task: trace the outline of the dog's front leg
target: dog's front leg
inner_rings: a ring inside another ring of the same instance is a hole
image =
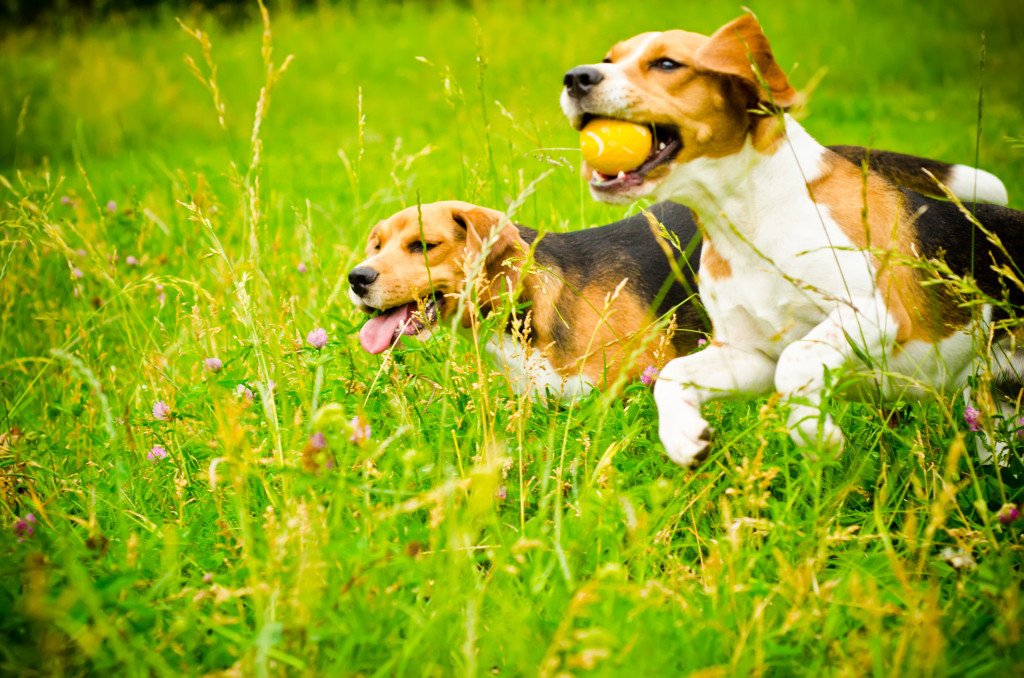
[[[822,322],[801,339],[790,344],[780,355],[775,376],[776,390],[790,402],[788,426],[793,442],[803,445],[815,445],[820,441],[827,449],[840,450],[845,440],[843,434],[829,414],[822,416],[821,405],[827,370],[839,369],[858,358],[854,346],[861,347],[859,353],[872,361],[871,367],[884,369],[884,356],[891,355],[896,324],[878,299],[865,298],[838,307]]]
[[[660,438],[670,458],[682,467],[689,467],[704,457],[711,439],[707,421],[701,416],[700,407],[706,401],[718,398],[761,394],[771,391],[776,364],[762,353],[717,343],[713,343],[703,351],[673,360],[662,370],[655,385],[654,394],[658,410]]]

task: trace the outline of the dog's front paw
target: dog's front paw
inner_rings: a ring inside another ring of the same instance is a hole
[[[830,415],[824,414],[817,408],[804,405],[792,405],[787,424],[791,438],[796,445],[815,448],[820,447],[827,451],[836,453],[841,452],[845,444],[845,437]]]
[[[659,433],[661,441],[669,457],[676,463],[685,468],[689,468],[706,458],[712,436],[712,431],[707,422],[700,416],[699,409],[688,405],[682,405],[679,409],[669,412],[660,412]]]

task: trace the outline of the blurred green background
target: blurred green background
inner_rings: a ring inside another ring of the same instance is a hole
[[[959,393],[932,405],[834,404],[851,445],[839,459],[792,445],[776,399],[708,404],[704,414],[718,431],[711,459],[694,472],[682,472],[662,454],[650,389],[636,382],[569,407],[548,407],[517,396],[477,341],[442,329],[430,343],[408,341],[386,358],[362,352],[354,335],[365,318],[345,299],[345,276],[375,221],[417,201],[457,198],[514,210],[517,221],[544,229],[578,229],[637,209],[595,204],[578,175],[578,139],[557,107],[563,72],[578,63],[598,61],[613,42],[641,31],[680,27],[707,33],[741,13],[740,3],[676,2],[272,3],[272,63],[295,57],[273,89],[259,127],[260,162],[253,162],[253,120],[267,72],[258,7],[250,3],[39,3],[0,1],[6,23],[0,31],[0,515],[0,673],[171,675],[370,674],[647,675],[1022,675],[1021,523],[1003,525],[997,517],[1024,494],[1001,470],[973,466]],[[1005,179],[1013,206],[1024,207],[1024,36],[1019,2],[792,1],[749,1],[797,89],[816,83],[803,123],[822,142],[865,145],[981,165]],[[175,20],[206,35],[226,113],[221,127],[211,93],[191,74],[187,58],[209,77],[202,47]],[[321,352],[303,340],[315,326],[331,337]],[[369,441],[352,441],[353,420],[372,427]],[[38,520],[31,538],[13,528],[30,513]],[[314,426],[327,433],[326,449],[310,449]],[[169,422],[152,416],[156,400],[173,408]],[[314,418],[329,403],[336,423]],[[167,448],[166,458],[150,460],[153,444]]]
[[[502,2],[465,5],[410,2],[319,6],[274,15],[274,55],[296,57],[275,93],[273,107],[263,126],[269,188],[278,201],[311,201],[335,220],[354,199],[338,151],[356,154],[357,102],[361,90],[365,127],[365,151],[359,208],[377,214],[413,200],[417,191],[424,201],[457,196],[502,207],[523,183],[556,166],[556,173],[540,190],[545,203],[562,203],[553,211],[579,224],[614,214],[606,208],[580,206],[575,133],[563,121],[557,103],[562,72],[575,64],[599,60],[614,41],[641,31],[681,26],[708,33],[742,11],[733,3]],[[245,166],[255,98],[262,78],[258,24],[234,15],[254,15],[254,5],[235,5],[228,24],[192,5],[123,14],[105,10],[103,20],[78,21],[68,27],[55,15],[38,25],[6,32],[0,46],[0,169],[71,168],[74,158],[111,194],[171,187],[178,171],[203,172],[214,182],[231,160]],[[783,66],[799,89],[821,78],[807,111],[806,125],[822,142],[870,145],[965,163],[975,159],[1004,178],[1014,202],[1024,191],[1020,104],[1024,99],[1024,31],[1018,8],[1006,2],[844,2],[828,4],[752,2]],[[193,41],[173,23],[176,15],[210,33],[227,108],[229,133],[220,131],[209,97],[181,61],[186,53],[202,60]],[[401,191],[391,176],[395,158],[427,149],[431,154],[397,176]],[[985,107],[978,146],[979,93],[983,90]],[[499,177],[489,171],[488,142]],[[978,55],[985,44],[984,72]]]

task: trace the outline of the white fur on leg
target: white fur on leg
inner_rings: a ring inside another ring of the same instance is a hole
[[[558,372],[540,351],[526,346],[507,334],[502,334],[500,338],[491,338],[484,347],[504,370],[514,391],[519,394],[527,394],[538,399],[552,395],[565,403],[582,398],[592,390],[593,385],[581,375],[565,376]]]
[[[827,448],[838,450],[846,440],[830,415],[822,416],[821,407],[822,392],[825,385],[825,370],[841,368],[856,358],[850,341],[862,346],[866,354],[873,357],[885,355],[890,351],[895,325],[880,300],[867,298],[839,306],[822,322],[801,339],[789,345],[780,355],[775,376],[776,389],[790,400],[791,410],[788,422],[792,438],[797,444],[812,445],[819,442]]]
[[[705,455],[710,443],[710,429],[707,421],[702,417],[699,406],[676,397],[669,408],[671,412],[668,416],[659,414],[659,437],[669,457],[677,464],[685,468],[692,466]],[[656,383],[655,392],[659,413],[666,409],[662,404],[667,398],[658,399],[659,390],[664,395],[666,388],[658,389]]]
[[[813,447],[820,443],[826,450],[841,451],[845,443],[845,437],[840,429],[835,423],[831,415],[822,411],[820,402],[814,406],[796,403],[791,401],[787,425],[792,440],[800,446]]]
[[[662,371],[655,384],[654,394],[659,416],[659,435],[669,457],[682,467],[692,466],[707,450],[710,440],[708,422],[701,417],[700,408],[702,403],[712,398],[762,394],[771,391],[774,363],[762,354],[720,344],[714,344],[702,351],[671,361]]]
[[[791,438],[797,445],[814,447],[819,443],[830,449],[839,449],[846,440],[830,415],[822,413],[822,393],[826,366],[835,367],[845,362],[846,358],[834,345],[818,340],[806,338],[789,345],[781,354],[776,371],[776,389],[788,398],[790,408],[787,423]],[[846,341],[840,332],[839,339]]]

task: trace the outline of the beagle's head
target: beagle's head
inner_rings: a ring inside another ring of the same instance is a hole
[[[677,30],[641,34],[614,45],[601,63],[579,66],[566,72],[561,100],[562,110],[578,130],[594,118],[610,118],[648,125],[656,138],[650,155],[638,169],[615,176],[604,175],[584,165],[593,196],[607,202],[628,202],[653,193],[675,169],[700,157],[724,157],[740,150],[751,133],[757,145],[759,136],[769,136],[770,113],[796,104],[798,95],[773,57],[769,43],[755,17],[746,14],[719,29],[711,36]]]
[[[364,260],[349,272],[350,297],[360,310],[373,315],[360,330],[360,341],[364,349],[375,354],[384,351],[402,335],[414,335],[422,339],[427,337],[434,324],[450,316],[457,306],[453,298],[466,289],[467,271],[475,271],[474,263],[486,249],[480,268],[482,284],[479,304],[486,307],[503,288],[498,279],[514,279],[515,265],[509,258],[526,252],[527,248],[518,231],[500,212],[464,202],[448,201],[410,207],[378,223],[370,232]]]

